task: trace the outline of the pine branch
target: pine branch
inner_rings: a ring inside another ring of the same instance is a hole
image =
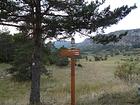
[[[79,31],[75,31],[79,33],[80,33],[80,34],[90,38],[94,38],[93,37],[87,34],[85,34]]]
[[[51,8],[50,4],[47,9],[42,13],[43,15],[47,14],[50,8]]]
[[[125,36],[126,36],[128,32],[127,31],[118,35],[112,34],[107,35],[105,34],[95,35],[97,36],[92,37],[93,41],[95,41],[97,44],[100,43],[104,45],[108,44],[108,43],[112,42],[116,43],[117,42]]]
[[[11,24],[4,23],[0,22],[0,25],[11,26],[19,28],[23,27],[23,26]]]
[[[48,16],[61,17],[68,17],[70,16],[62,15],[58,15],[51,13],[52,14],[44,13],[42,14]]]

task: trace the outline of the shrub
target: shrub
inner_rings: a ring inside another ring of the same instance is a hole
[[[80,64],[77,64],[78,67],[84,67]]]
[[[25,39],[25,37],[24,37],[20,34],[16,34],[18,35],[15,35],[13,39],[15,44],[14,54],[14,58],[12,63],[11,61],[12,68],[8,69],[7,71],[11,74],[12,74],[14,79],[18,81],[24,81],[31,80],[31,59],[33,48],[33,44],[31,40],[29,39]],[[47,71],[43,65],[46,63],[44,61],[43,64],[41,66],[41,72],[43,73],[47,72]],[[46,52],[42,52],[42,54],[45,58],[44,53]],[[45,49],[44,47],[43,49]]]
[[[0,32],[0,63],[8,63],[12,62],[14,57],[13,56],[15,47],[13,39],[13,38],[12,34],[11,36],[9,32]]]
[[[66,58],[59,58],[57,62],[56,60],[56,65],[59,66],[67,66],[69,63],[68,58],[64,57]]]
[[[101,59],[101,57],[95,56],[94,57],[95,61],[100,61]]]
[[[18,81],[23,81],[30,80],[31,78],[31,68],[30,70],[31,66],[31,59],[32,49],[31,51],[32,47],[32,43],[30,43],[27,41],[24,43],[20,41],[21,42],[16,43],[18,44],[16,47],[14,54],[14,59],[12,63],[11,62],[12,68],[7,70],[9,71],[8,72],[13,75],[14,78]],[[20,38],[19,38],[20,40],[22,39]],[[22,40],[23,42],[23,39]]]
[[[104,60],[107,60],[108,59],[108,55],[105,55]]]
[[[94,56],[95,61],[102,61],[107,60],[107,57],[109,56],[103,56],[105,57],[101,56]]]
[[[140,73],[140,69],[139,64],[138,62],[134,62],[130,60],[131,61],[125,61],[124,63],[118,64],[117,68],[114,74],[115,76],[116,77],[117,77],[123,80],[132,80],[137,78],[136,75],[137,77]],[[134,75],[136,76],[133,76]]]
[[[85,57],[86,61],[88,61],[88,57],[87,56]]]
[[[93,60],[89,59],[90,62]]]

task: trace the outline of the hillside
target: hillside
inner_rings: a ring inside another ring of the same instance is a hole
[[[71,42],[69,41],[65,41],[61,40],[63,41],[56,41],[52,44],[54,44],[56,48],[59,48],[63,46],[69,48],[71,46]]]
[[[134,29],[130,30],[123,30],[112,32],[108,34],[105,35],[107,35],[111,34],[118,35],[127,31],[129,33],[121,39],[120,40],[119,42],[115,43],[110,43],[106,45],[96,44],[92,39],[88,38],[83,41],[84,42],[78,43],[76,45],[76,47],[82,49],[80,50],[85,52],[89,51],[96,52],[103,50],[109,50],[113,48],[111,47],[116,48],[122,48],[120,49],[129,48],[127,47],[132,48],[139,48],[140,46],[140,29]],[[70,46],[70,42],[68,41],[58,41],[54,42],[54,43],[57,48],[58,48],[64,45],[64,46],[69,48]]]
[[[115,44],[118,45],[122,45],[127,46],[125,45],[129,46],[133,46],[136,45],[140,43],[140,29],[135,29],[131,30],[125,30],[113,32],[111,33],[117,35],[126,31],[129,33],[124,37],[117,43]]]

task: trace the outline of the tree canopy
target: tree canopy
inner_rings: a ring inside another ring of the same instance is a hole
[[[14,56],[13,58],[14,48],[14,42],[12,36],[8,33],[10,32],[0,32],[0,62],[4,62],[8,63],[12,61],[13,61],[13,60]]]
[[[57,37],[57,35],[67,35],[66,37],[72,36],[71,35],[71,34],[76,32],[80,32],[84,30],[90,33],[96,31],[100,29],[103,29],[107,27],[117,23],[131,12],[132,8],[133,9],[137,7],[135,5],[130,7],[126,6],[123,6],[112,11],[110,10],[110,6],[107,7],[102,10],[99,10],[100,6],[105,3],[105,0],[100,1],[96,0],[97,1],[92,1],[90,4],[82,1],[76,1],[78,2],[67,0],[68,1],[54,0],[1,0],[0,3],[0,24],[3,25],[15,26],[26,32],[28,32],[28,35],[30,35],[34,32],[29,31],[35,27],[33,24],[36,23],[37,19],[38,18],[34,15],[36,14],[39,16],[41,24],[41,29],[42,37],[44,38]],[[37,7],[38,9],[40,11],[37,11]]]

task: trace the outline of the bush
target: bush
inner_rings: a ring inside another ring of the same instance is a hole
[[[101,57],[95,56],[94,57],[95,61],[100,61],[101,59]]]
[[[86,55],[85,57],[86,61],[88,61],[88,57]]]
[[[90,62],[93,60],[89,59]]]
[[[15,47],[14,54],[14,58],[12,63],[11,61],[12,68],[8,69],[7,71],[11,74],[12,74],[14,79],[18,81],[24,81],[31,80],[31,61],[32,57],[31,59],[33,48],[33,44],[31,40],[29,39],[25,39],[22,35],[18,34],[14,36]],[[46,63],[44,61],[41,66],[41,73],[43,73],[47,72],[47,71],[43,65]],[[44,52],[42,52],[42,54],[45,58],[44,53]],[[43,59],[42,60],[43,62]]]
[[[108,59],[108,55],[105,55],[104,60],[107,60]]]
[[[56,60],[56,65],[59,66],[67,66],[69,63],[68,58],[59,58],[57,62]]]
[[[12,62],[14,57],[13,57],[15,46],[14,45],[13,36],[9,34],[11,33],[7,32],[0,32],[0,63],[7,63]]]
[[[28,40],[22,39],[24,37],[17,36],[18,38],[16,41],[18,40],[18,42],[16,42],[16,48],[14,54],[14,59],[12,63],[11,62],[12,68],[7,70],[9,71],[8,72],[14,76],[12,77],[18,81],[22,81],[31,80],[31,63],[32,47],[32,42],[31,44]]]
[[[130,80],[138,78],[136,76],[137,76],[140,74],[140,70],[139,63],[138,62],[128,61],[123,62],[125,63],[118,64],[117,68],[114,74],[115,76],[116,77],[117,77],[123,80]],[[134,74],[135,76],[133,76]]]
[[[102,57],[104,56],[94,56],[95,61],[102,61],[107,60],[108,56],[106,55],[107,56]]]
[[[84,67],[80,64],[77,64],[78,67]]]

